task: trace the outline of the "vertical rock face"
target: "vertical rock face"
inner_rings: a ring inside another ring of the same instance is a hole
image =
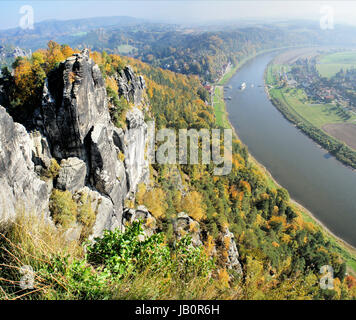
[[[5,103],[6,99],[2,85],[0,85],[0,105],[4,104]],[[0,74],[1,76],[1,72]]]
[[[14,122],[3,107],[0,107],[0,220],[2,221],[14,218],[18,212],[25,210],[25,214],[34,212],[39,214],[48,212],[48,192],[46,184],[37,177],[34,171],[34,164],[32,161],[32,149],[33,145],[30,137],[23,126]]]
[[[118,151],[113,141],[112,137],[114,129],[112,124],[109,122],[105,124],[101,123],[95,125],[89,137],[88,162],[90,173],[90,183],[100,192],[110,197],[115,205],[118,205],[121,209],[121,203],[127,192],[125,170],[122,162],[118,158]]]
[[[136,76],[130,66],[126,66],[120,73],[118,78],[119,94],[120,96],[124,96],[126,100],[136,105],[140,104],[142,100],[145,87],[145,82],[143,76]]]
[[[230,232],[228,228],[225,228],[225,229],[222,235],[222,241],[224,244],[227,254],[226,261],[227,259],[226,264],[227,268],[235,270],[238,274],[242,275],[242,268],[240,263],[238,259],[239,257],[239,253],[236,244],[234,236],[232,232]]]
[[[134,193],[140,181],[147,182],[149,175],[149,163],[145,156],[147,140],[147,128],[142,111],[137,108],[134,108],[127,113],[126,117],[128,125],[128,129],[125,133],[124,139],[125,143],[124,145],[125,165],[127,171],[129,192]]]
[[[43,102],[41,110],[43,122],[43,130],[50,143],[52,154],[58,161],[69,158],[62,168],[57,183],[59,188],[72,191],[84,186],[82,182],[83,177],[79,177],[80,173],[85,174],[84,179],[86,185],[109,198],[113,203],[112,217],[112,225],[119,226],[123,208],[123,202],[127,192],[127,186],[124,167],[122,162],[118,160],[116,147],[113,141],[113,133],[115,129],[111,122],[107,104],[106,87],[99,68],[90,58],[88,50],[84,50],[79,54],[75,54],[60,64],[58,68],[50,72],[44,88]],[[85,163],[86,169],[76,167],[73,158],[80,160]],[[80,170],[79,174],[76,169]]]
[[[50,72],[44,88],[44,92],[42,110],[43,118],[46,134],[51,142],[53,149],[53,156],[57,158],[77,157],[86,160],[85,144],[85,140],[96,123],[100,122],[104,124],[109,124],[109,114],[107,108],[106,91],[104,82],[98,66],[90,59],[88,50],[84,50],[81,54],[76,54],[60,64],[58,68]]]
[[[33,151],[32,149],[33,155],[32,159],[34,162],[35,166],[39,166],[44,168],[48,168],[50,167],[51,159],[51,152],[48,143],[47,139],[42,135],[40,131],[36,131],[31,132],[30,135],[33,145]]]
[[[98,192],[93,190],[88,187],[84,187],[76,192],[73,196],[76,196],[84,193],[88,195],[91,201],[92,208],[96,214],[96,219],[95,223],[93,227],[92,233],[89,237],[89,239],[93,239],[97,237],[101,237],[104,230],[108,230],[113,229],[120,226],[119,221],[113,217],[114,213],[114,207],[112,201],[107,197],[103,195]]]
[[[70,158],[66,159],[63,159],[60,164],[59,177],[58,175],[56,186],[59,189],[64,190],[68,190],[74,192],[84,187],[85,183],[86,173],[87,168],[85,162],[77,158]]]
[[[124,199],[130,194],[135,193],[138,183],[148,179],[148,163],[145,159],[145,151],[147,136],[147,128],[142,111],[135,107],[127,112],[127,129],[116,128],[111,121],[107,104],[106,87],[99,68],[90,58],[88,50],[83,50],[80,54],[75,54],[62,63],[49,74],[44,87],[43,100],[40,115],[37,117],[51,149],[51,154],[58,161],[62,161],[61,168],[55,187],[73,192],[85,186],[94,192],[93,196],[98,199],[99,195],[112,202],[111,214],[108,203],[105,207],[105,213],[98,218],[98,222],[94,227],[96,235],[100,234],[102,228],[121,227]],[[129,66],[118,77],[120,94],[137,105],[141,102],[145,85],[142,77],[137,77]],[[123,153],[125,157],[124,161],[118,157],[119,152]],[[40,153],[36,158],[41,158]]]
[[[178,240],[188,234],[191,237],[193,246],[198,246],[202,245],[200,227],[199,223],[184,212],[179,212],[181,213],[178,213],[177,217],[173,222],[173,227],[175,235],[176,236]]]

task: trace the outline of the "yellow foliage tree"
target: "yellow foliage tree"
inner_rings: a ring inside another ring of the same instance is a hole
[[[146,187],[144,183],[140,183],[137,188],[136,196],[135,198],[138,205],[142,205],[144,202],[144,198],[146,191]]]
[[[165,202],[165,198],[166,196],[163,190],[159,188],[155,188],[155,189],[150,190],[145,193],[143,199],[143,204],[145,205],[155,218],[163,218],[168,207],[167,203]]]
[[[229,288],[229,285],[230,277],[226,269],[225,268],[218,270],[218,279],[222,287]]]
[[[62,45],[61,50],[61,51],[63,55],[64,59],[66,59],[71,56],[73,55],[74,51],[70,46],[66,45]]]
[[[240,181],[239,186],[240,184],[240,188],[249,193],[251,193],[251,188],[250,184],[246,181]]]
[[[19,95],[20,96],[16,97],[21,99],[21,101],[25,101],[27,97],[31,95],[32,93],[33,82],[32,75],[32,71],[31,73],[32,67],[30,61],[26,58],[19,61],[17,66],[14,71],[14,77],[15,83],[18,89]]]
[[[61,46],[57,43],[53,41],[49,41],[48,43],[47,58],[47,62],[46,73],[53,69],[57,63],[61,62],[61,61],[65,60],[65,58],[61,50]]]
[[[212,256],[214,254],[215,248],[215,242],[213,236],[209,234],[207,238],[207,240],[204,247],[205,249],[205,251],[208,256]]]
[[[113,91],[117,93],[118,91],[118,85],[116,81],[113,77],[107,77],[105,81],[106,82],[106,86],[111,88]]]
[[[196,191],[192,191],[187,194],[182,200],[181,205],[182,210],[188,214],[194,219],[198,221],[199,221],[205,218],[205,209],[203,204],[202,197],[200,193]]]

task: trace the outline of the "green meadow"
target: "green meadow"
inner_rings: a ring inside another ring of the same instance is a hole
[[[356,120],[356,116],[354,114],[349,120],[345,120],[340,110],[336,105],[328,103],[329,104],[311,104],[308,100],[303,90],[301,89],[288,89],[285,88],[281,89],[273,89],[271,93],[285,104],[291,109],[305,119],[314,125],[319,128],[326,124],[333,123],[342,123],[353,122]]]
[[[226,112],[225,105],[223,90],[223,86],[216,86],[214,92],[213,100],[213,104],[216,120],[218,125],[225,128],[229,128],[230,126],[228,121]]]
[[[334,75],[342,69],[347,70],[345,69],[356,68],[356,51],[346,51],[344,52],[339,52],[325,55],[321,57],[316,66],[318,71],[321,76],[329,78]]]

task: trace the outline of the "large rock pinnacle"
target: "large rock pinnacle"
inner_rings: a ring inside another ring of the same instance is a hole
[[[53,147],[53,155],[59,158],[76,157],[86,160],[85,147],[84,141],[96,123],[101,122],[108,125],[110,119],[107,104],[105,84],[99,68],[89,57],[88,50],[83,50],[82,53],[74,55],[63,62],[54,70],[49,73],[44,89],[42,109],[43,118],[46,134],[51,142]]]
[[[106,204],[105,224],[100,221],[101,225],[116,227],[121,225],[124,200],[130,194],[134,193],[139,182],[147,179],[148,163],[143,159],[147,136],[147,129],[142,112],[136,108],[127,112],[127,129],[116,128],[111,121],[107,103],[107,99],[105,83],[99,68],[90,58],[88,50],[84,50],[64,61],[49,74],[44,87],[43,102],[41,110],[42,115],[43,129],[51,147],[52,156],[59,160],[71,158],[78,158],[65,163],[84,161],[86,168],[85,186],[111,200],[113,207],[110,219],[108,207]],[[132,98],[137,103],[141,102],[144,86],[144,81],[133,73],[131,68],[126,68],[123,74],[128,85],[127,99]],[[75,174],[76,168],[67,168],[61,169],[61,174],[58,180],[62,189],[65,184],[63,178],[65,173],[68,178]],[[117,158],[119,151],[125,155],[125,160]],[[81,184],[72,183],[75,191]],[[100,231],[100,227],[95,227],[96,233]],[[75,181],[80,181],[78,176]]]

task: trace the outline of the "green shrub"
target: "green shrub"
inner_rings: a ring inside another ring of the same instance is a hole
[[[156,234],[142,241],[144,235],[140,223],[135,222],[123,233],[118,229],[111,231],[106,230],[103,237],[95,239],[95,242],[87,247],[88,261],[97,266],[101,265],[105,266],[105,269],[115,274],[120,276],[128,273],[132,273],[141,269],[149,264],[157,267],[162,266],[168,263],[170,256],[169,249],[163,245],[163,234]]]
[[[149,267],[150,272],[163,271],[166,275],[178,273],[185,280],[193,276],[206,276],[213,270],[213,262],[205,254],[204,250],[200,247],[196,248],[191,245],[191,238],[185,237],[176,243],[173,249],[166,245],[163,233],[156,234],[145,239],[140,222],[134,222],[124,234],[118,230],[105,232],[103,237],[95,239],[96,241],[87,248],[88,261],[97,266],[103,265],[104,269],[119,276],[123,276],[129,274],[136,274]]]
[[[65,229],[72,227],[77,223],[78,223],[82,226],[81,235],[82,240],[87,238],[91,233],[93,226],[95,222],[96,218],[96,213],[92,207],[92,202],[90,196],[86,193],[81,193],[79,199],[74,199],[72,193],[67,190],[63,191],[57,189],[53,189],[50,199],[49,208],[53,219],[56,224],[59,224]]]

